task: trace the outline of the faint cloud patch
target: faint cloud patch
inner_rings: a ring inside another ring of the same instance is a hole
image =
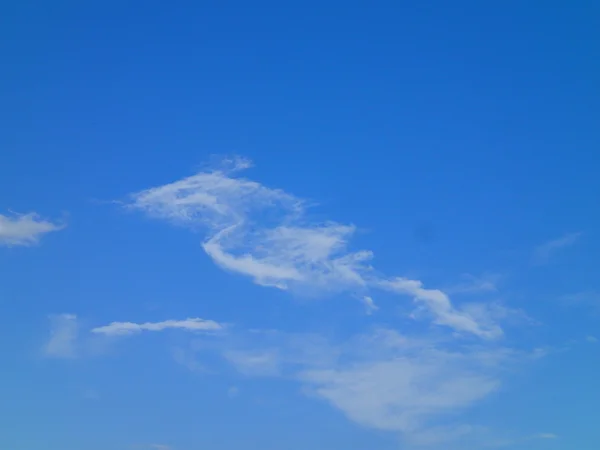
[[[325,401],[345,415],[348,419],[365,427],[400,433],[408,445],[430,445],[448,441],[461,440],[473,435],[478,428],[467,424],[441,424],[497,392],[508,369],[517,367],[528,361],[533,361],[539,356],[534,352],[524,352],[494,345],[462,344],[454,339],[410,338],[390,329],[383,328],[353,337],[345,341],[338,341],[315,335],[290,335],[278,332],[265,333],[266,339],[255,339],[256,333],[243,333],[237,341],[245,343],[237,348],[233,341],[223,342],[222,357],[243,375],[253,377],[281,377],[299,382],[308,395]]]
[[[78,354],[78,340],[79,326],[77,316],[73,314],[61,314],[50,316],[51,327],[50,328],[50,337],[43,347],[43,352],[46,357],[53,358],[75,358]]]
[[[463,281],[453,286],[448,287],[448,288],[444,290],[450,294],[476,294],[490,292],[495,292],[498,290],[497,285],[501,278],[501,276],[497,274],[485,274],[481,276],[477,276],[470,274],[463,274],[462,277]]]
[[[371,315],[375,312],[379,310],[379,308],[375,303],[371,296],[364,296],[360,299],[365,308],[365,312],[367,315]]]
[[[227,391],[227,396],[231,399],[238,397],[240,393],[240,389],[236,386],[231,386]]]
[[[575,232],[573,233],[569,233],[559,238],[549,241],[538,246],[534,251],[532,258],[532,264],[537,265],[543,265],[549,263],[552,257],[558,252],[575,244],[581,237],[583,233],[581,232]]]
[[[210,371],[202,364],[197,360],[193,352],[178,347],[172,350],[172,356],[175,362],[185,367],[189,370],[193,372],[200,373],[209,373]]]
[[[535,435],[532,437],[535,439],[558,439],[558,435],[557,435],[553,433],[539,433]]]
[[[245,375],[260,376],[277,376],[281,374],[280,364],[280,360],[276,351],[272,350],[263,350],[250,352],[244,351],[232,350],[224,353],[224,358],[228,361],[240,372]]]

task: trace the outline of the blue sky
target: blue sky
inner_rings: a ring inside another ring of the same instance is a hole
[[[598,449],[600,282],[597,259],[600,254],[599,173],[599,42],[597,2],[301,2],[55,2],[21,1],[0,5],[0,99],[0,149],[0,277],[1,325],[0,448],[14,450],[264,450],[471,449]]]

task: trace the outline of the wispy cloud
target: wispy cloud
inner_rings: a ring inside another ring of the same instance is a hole
[[[49,339],[46,343],[43,348],[44,355],[51,358],[73,358],[77,356],[77,341],[79,330],[79,326],[77,316],[72,314],[62,314],[50,316],[51,326]]]
[[[572,233],[569,233],[559,238],[549,241],[538,246],[534,251],[532,258],[532,264],[539,265],[547,264],[556,253],[562,249],[566,248],[575,244],[579,240],[582,235],[582,232],[576,232]]]
[[[506,347],[457,345],[454,340],[436,340],[428,338],[410,338],[390,329],[378,329],[372,332],[356,336],[344,341],[337,341],[314,335],[292,335],[276,332],[265,333],[256,340],[256,333],[247,333],[237,340],[245,342],[242,347],[231,346],[233,341],[227,341],[221,352],[224,359],[245,376],[262,377],[281,377],[298,382],[310,396],[321,399],[340,411],[350,420],[365,427],[400,433],[408,443],[421,445],[459,439],[472,432],[476,428],[459,422],[452,425],[446,424],[448,420],[498,391],[507,368],[534,359],[534,355],[516,351]]]
[[[30,246],[38,243],[41,237],[47,233],[60,230],[64,228],[64,224],[55,223],[41,218],[35,213],[29,213],[27,214],[14,214],[10,216],[0,214],[0,246]]]
[[[421,307],[428,309],[436,324],[489,339],[501,336],[502,331],[498,324],[481,324],[467,312],[455,308],[447,294],[441,291],[423,288],[421,281],[387,277],[376,272],[369,264],[374,254],[367,250],[349,250],[349,243],[356,226],[334,222],[311,223],[307,213],[309,202],[279,189],[268,188],[257,182],[238,177],[239,172],[251,166],[248,160],[238,158],[222,162],[219,167],[203,171],[173,183],[145,190],[131,195],[127,207],[193,230],[204,230],[207,234],[202,246],[209,257],[223,269],[250,277],[256,284],[313,295],[349,292],[360,298],[371,298],[371,289],[383,289],[397,294],[414,296]]]
[[[129,335],[146,331],[162,331],[166,329],[177,329],[195,332],[211,332],[222,330],[223,326],[216,322],[209,320],[205,320],[198,318],[190,318],[183,320],[169,320],[158,322],[135,323],[131,322],[113,322],[108,325],[94,328],[90,332],[110,336],[118,336]]]
[[[193,352],[179,347],[177,347],[172,350],[172,356],[174,361],[179,364],[185,367],[192,372],[201,373],[205,374],[211,372],[208,368],[197,360]]]
[[[281,363],[280,358],[276,351],[265,349],[266,350],[248,351],[231,350],[225,352],[223,356],[240,372],[246,375],[267,376],[275,376],[280,375],[281,371],[280,365]]]
[[[346,252],[346,245],[355,227],[331,222],[318,225],[303,225],[306,202],[281,190],[268,188],[256,182],[234,177],[237,172],[249,166],[248,160],[239,159],[225,162],[219,169],[202,172],[174,183],[146,190],[132,195],[129,207],[142,210],[153,216],[169,220],[174,223],[196,229],[203,225],[208,231],[208,236],[203,245],[204,250],[217,264],[225,269],[251,277],[257,284],[277,287],[281,289],[304,288],[331,290],[344,290],[365,285],[362,273],[369,268],[364,264],[371,256],[369,252]]]
[[[471,333],[483,338],[493,339],[501,336],[503,332],[499,325],[496,324],[490,315],[485,316],[481,313],[479,318],[468,311],[463,310],[459,310],[453,306],[447,294],[440,290],[425,288],[421,282],[404,278],[397,278],[390,280],[385,280],[380,282],[380,286],[391,291],[412,296],[417,303],[425,308],[425,311],[431,315],[435,323],[448,326],[458,331],[467,332]],[[484,304],[481,308],[485,309]]]
[[[371,315],[378,310],[379,310],[379,308],[375,303],[371,296],[362,296],[361,301],[365,307],[365,311],[367,315]]]
[[[279,377],[298,383],[309,396],[326,402],[357,424],[370,428],[399,433],[408,444],[415,445],[436,444],[448,441],[460,441],[476,434],[479,427],[461,423],[459,413],[468,409],[498,391],[508,368],[520,366],[539,357],[538,353],[519,351],[484,340],[479,343],[457,340],[446,334],[425,335],[409,337],[389,328],[379,328],[343,339],[312,333],[295,334],[272,330],[241,330],[232,325],[224,329],[217,322],[198,319],[183,321],[166,321],[122,326],[120,322],[90,330],[91,333],[113,336],[148,330],[158,331],[170,328],[212,332],[193,339],[190,350],[176,349],[173,355],[176,361],[197,372],[205,373],[219,371],[219,361],[247,377]],[[76,317],[72,315],[56,316],[55,331],[48,346],[53,356],[68,357],[75,354],[74,343],[77,337]]]
[[[446,289],[446,292],[450,294],[477,294],[489,292],[497,292],[497,284],[501,277],[496,274],[486,274],[482,276],[475,276],[471,274],[464,274],[462,277],[463,281]]]

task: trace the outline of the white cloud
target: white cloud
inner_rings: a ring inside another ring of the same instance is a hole
[[[205,320],[198,318],[190,318],[183,320],[168,320],[160,322],[148,322],[139,324],[130,322],[113,322],[108,325],[91,329],[91,333],[102,334],[109,336],[117,336],[128,335],[145,331],[162,331],[166,329],[179,329],[189,331],[202,331],[206,332],[223,330],[223,326],[216,322],[209,320]]]
[[[448,326],[458,331],[468,332],[487,339],[500,337],[503,333],[501,328],[495,323],[489,315],[480,314],[477,316],[468,311],[458,310],[453,306],[448,296],[440,290],[424,288],[420,281],[403,278],[396,278],[389,280],[384,280],[380,282],[380,286],[391,291],[399,293],[413,296],[416,302],[425,306],[428,313],[433,317],[434,323]],[[481,311],[485,308],[482,304]]]
[[[79,329],[78,321],[76,316],[72,314],[62,314],[50,316],[51,324],[50,337],[43,349],[45,356],[53,358],[73,358],[77,356],[77,341]]]
[[[364,285],[364,281],[360,273],[368,268],[363,264],[371,255],[367,252],[350,253],[345,251],[347,241],[354,231],[354,227],[331,222],[319,225],[304,225],[303,220],[306,207],[304,201],[280,190],[267,188],[258,183],[232,176],[239,170],[248,166],[248,162],[244,160],[228,161],[229,167],[203,172],[176,182],[134,194],[129,207],[142,210],[153,216],[165,219],[194,229],[203,226],[208,230],[208,236],[203,245],[204,249],[219,267],[251,277],[257,284],[287,289],[294,286],[328,290],[342,290]]]
[[[500,385],[499,381],[493,377],[468,368],[465,364],[464,355],[457,355],[447,352],[434,351],[414,357],[401,357],[380,361],[371,361],[349,367],[327,370],[311,370],[303,374],[303,380],[314,387],[315,392],[345,414],[352,420],[364,426],[385,430],[409,433],[419,430],[431,416],[446,413],[454,413],[458,410],[469,406],[494,392]]]
[[[379,308],[375,303],[371,296],[362,296],[361,301],[365,307],[365,311],[367,315],[371,315],[378,310],[379,310]]]
[[[339,343],[312,335],[307,337],[303,347],[301,335],[287,335],[283,333],[270,333],[268,340],[251,343],[254,338],[250,333],[239,339],[245,343],[242,348],[229,348],[231,342],[227,343],[222,356],[245,376],[279,376],[301,383],[308,394],[325,401],[340,411],[350,420],[365,427],[400,433],[407,442],[420,445],[460,439],[474,430],[472,426],[459,423],[447,424],[448,419],[457,420],[457,414],[471,407],[497,391],[502,383],[502,374],[509,365],[523,363],[527,355],[502,347],[457,345],[455,341],[409,338],[389,329],[380,329]]]
[[[49,221],[41,219],[36,213],[29,213],[27,214],[15,214],[8,216],[0,214],[0,245],[9,246],[30,246],[36,244],[44,234],[63,229],[64,225],[53,223]]]
[[[596,336],[589,335],[586,337],[586,341],[590,343],[596,343],[598,342],[598,338],[594,337]]]
[[[460,423],[458,413],[475,405],[498,390],[507,368],[536,358],[535,352],[529,355],[485,341],[475,345],[444,335],[435,337],[408,337],[388,328],[381,328],[339,341],[319,334],[291,334],[270,330],[241,331],[229,326],[227,333],[213,333],[193,341],[190,351],[175,349],[173,358],[191,370],[206,373],[216,368],[205,369],[199,354],[205,352],[215,353],[241,374],[252,377],[281,377],[299,383],[307,394],[325,401],[356,423],[366,427],[399,433],[407,443],[414,445],[434,444],[452,440],[461,441],[474,434],[477,427]],[[222,326],[210,320],[188,319],[183,321],[168,321],[140,324],[114,322],[107,326],[90,330],[96,334],[114,336],[147,330],[156,331],[172,328],[196,331],[220,331]],[[68,357],[76,355],[77,321],[74,315],[55,316],[52,338],[46,347],[47,354],[57,357]],[[229,392],[230,397],[237,394],[237,388]]]
[[[128,207],[194,230],[204,230],[207,234],[202,247],[212,260],[223,269],[250,277],[257,284],[311,295],[350,292],[361,298],[371,298],[370,289],[385,289],[396,293],[413,295],[424,308],[428,309],[436,324],[446,326],[462,332],[469,332],[485,338],[497,338],[503,334],[499,325],[488,322],[482,324],[467,313],[456,309],[443,291],[422,288],[421,282],[402,278],[390,279],[378,275],[370,265],[373,254],[368,250],[352,251],[348,249],[349,241],[355,231],[355,227],[334,222],[312,223],[307,218],[307,202],[281,190],[266,187],[257,182],[237,177],[239,171],[250,167],[250,162],[243,159],[225,160],[219,168],[203,171],[173,183],[145,190],[131,195]]]
[[[537,265],[547,264],[557,251],[575,244],[579,240],[582,235],[581,231],[573,233],[569,233],[559,238],[547,242],[537,247],[534,251],[532,262]]]

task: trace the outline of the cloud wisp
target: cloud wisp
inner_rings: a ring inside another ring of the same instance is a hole
[[[424,337],[408,337],[388,328],[381,328],[341,340],[337,340],[314,334],[293,334],[271,331],[233,332],[239,335],[211,346],[201,341],[193,348],[201,361],[203,352],[218,352],[224,361],[245,377],[278,377],[300,384],[307,395],[325,402],[345,415],[349,420],[367,428],[398,433],[408,443],[414,445],[426,445],[463,439],[477,431],[479,427],[461,423],[458,413],[465,411],[497,392],[508,369],[534,359],[534,355],[495,345],[460,345],[450,338],[440,340]]]
[[[466,274],[462,275],[463,281],[460,283],[450,287],[445,290],[448,294],[473,294],[492,293],[497,292],[498,289],[497,284],[501,277],[496,274],[487,274],[478,277],[471,274]]]
[[[61,314],[50,316],[51,325],[50,336],[43,348],[43,352],[46,357],[53,358],[74,358],[78,355],[77,342],[79,331],[79,326],[77,316],[72,314]]]
[[[466,334],[473,334],[486,339],[495,339],[503,334],[498,324],[481,323],[467,311],[455,307],[448,296],[440,290],[425,289],[420,281],[382,276],[370,264],[373,254],[367,250],[349,250],[349,242],[355,231],[355,225],[330,222],[311,223],[308,217],[308,202],[293,195],[238,176],[240,171],[250,167],[251,163],[244,159],[225,160],[218,168],[206,170],[172,183],[144,190],[131,195],[127,207],[190,229],[207,233],[202,245],[207,255],[221,268],[249,277],[257,284],[311,295],[347,292],[362,298],[371,298],[370,291],[376,289],[413,297],[419,308],[428,310],[435,324]]]
[[[559,238],[549,241],[538,246],[534,251],[532,258],[532,263],[535,265],[541,265],[548,264],[554,255],[560,250],[574,245],[581,237],[583,233],[581,232],[575,232],[573,233],[569,233]]]
[[[365,312],[367,315],[371,315],[377,311],[379,310],[379,308],[375,303],[372,297],[368,296],[365,296],[361,298],[361,302],[362,302],[365,308]]]
[[[0,214],[0,246],[5,246],[9,247],[16,246],[31,246],[37,244],[42,236],[50,232],[58,231],[64,228],[64,224],[60,224],[45,220],[41,218],[35,213],[29,213],[27,214],[14,214],[10,216]]]
[[[176,329],[194,332],[214,332],[222,330],[224,326],[214,321],[197,318],[190,318],[183,320],[168,320],[160,322],[132,323],[134,322],[113,322],[108,325],[94,328],[90,332],[110,336],[123,336],[135,334],[147,331],[159,332],[168,329]]]
[[[177,330],[198,333],[187,350],[178,348],[173,354],[175,361],[198,373],[217,373],[231,367],[243,377],[262,377],[283,379],[298,384],[308,396],[325,402],[357,424],[367,428],[397,433],[409,445],[430,445],[476,438],[480,426],[462,423],[459,414],[498,392],[508,371],[540,356],[535,352],[519,351],[484,339],[477,344],[456,339],[446,334],[408,336],[386,327],[340,338],[314,333],[289,333],[273,330],[244,330],[231,325],[226,327],[215,321],[202,319],[170,320],[142,323],[116,322],[82,332],[75,315],[54,316],[51,338],[45,347],[47,356],[67,359],[78,355],[78,338],[84,343],[91,335],[99,335],[105,338],[149,331]]]

